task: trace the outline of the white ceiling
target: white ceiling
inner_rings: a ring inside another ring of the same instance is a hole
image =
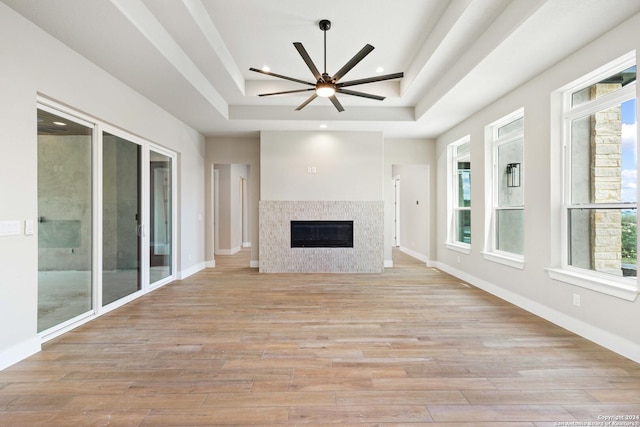
[[[261,130],[316,130],[322,122],[332,130],[358,130],[383,131],[388,138],[435,137],[621,22],[640,11],[640,0],[349,0],[332,4],[303,0],[1,0],[58,39],[206,136],[256,135]],[[388,97],[381,101],[338,94],[346,111],[339,113],[327,99],[318,98],[301,111],[294,111],[310,94],[257,97],[258,93],[305,88],[300,84],[248,71],[268,65],[272,72],[311,82],[315,80],[292,43],[301,41],[321,73],[323,69],[323,33],[318,26],[320,19],[331,19],[332,27],[327,33],[327,73],[333,74],[368,42],[376,49],[349,72],[343,81],[375,76],[377,67],[384,67],[384,74],[404,71],[404,79],[356,86],[352,89]]]

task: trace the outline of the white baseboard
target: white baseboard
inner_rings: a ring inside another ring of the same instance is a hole
[[[211,261],[206,261],[205,265],[207,269],[208,268],[215,268],[216,262],[215,264],[215,260],[209,260]]]
[[[400,251],[417,259],[424,262],[429,265],[430,261],[427,256],[424,255],[402,246],[400,246],[399,249]]]
[[[384,268],[393,268],[393,260],[384,260]]]
[[[242,245],[243,248],[251,247],[252,246],[251,242],[243,242]]]
[[[41,351],[41,341],[40,337],[36,336],[30,339],[1,352],[0,353],[0,371],[13,365],[28,357]]]
[[[243,246],[239,246],[234,248],[228,249],[218,249],[215,253],[215,255],[233,255],[241,251],[242,247]]]
[[[445,264],[438,262],[432,262],[433,266],[506,301],[547,320],[580,336],[619,354],[640,364],[640,345],[627,339],[611,333],[561,312],[536,302],[503,288]]]
[[[206,268],[206,264],[207,263],[204,262],[197,264],[185,270],[180,271],[177,275],[177,280],[182,280]]]
[[[250,268],[259,268],[259,261],[257,260],[251,260],[250,263]]]

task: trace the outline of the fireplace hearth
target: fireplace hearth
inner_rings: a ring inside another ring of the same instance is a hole
[[[353,221],[325,220],[293,220],[290,222],[291,232],[291,248],[353,248]]]

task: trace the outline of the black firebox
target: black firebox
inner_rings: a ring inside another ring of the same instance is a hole
[[[319,248],[338,248],[353,247],[353,220],[348,220],[344,221],[340,220],[296,220],[291,222],[291,248],[298,248],[308,247]]]

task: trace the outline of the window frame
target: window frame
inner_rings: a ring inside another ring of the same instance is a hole
[[[524,192],[525,182],[522,178],[525,170],[524,148],[524,108],[522,107],[486,126],[485,131],[485,138],[487,149],[486,181],[490,186],[486,194],[487,219],[485,241],[485,249],[482,254],[486,260],[520,269],[524,268],[524,255],[497,249],[497,227],[496,220],[498,211],[513,210],[520,210],[524,212],[525,207],[523,194],[523,202],[521,206],[506,207],[499,204],[499,193],[501,182],[498,167],[498,151],[501,146],[518,141],[522,141],[523,156],[520,169],[522,191]],[[522,119],[523,125],[518,129],[499,136],[499,130],[505,126]]]
[[[571,131],[573,121],[588,116],[635,98],[637,107],[637,81],[630,83],[616,91],[572,107],[572,94],[599,82],[616,73],[636,65],[635,53],[631,52],[576,81],[558,90],[555,100],[559,102],[561,116],[557,122],[560,127],[560,142],[562,171],[560,175],[562,180],[560,203],[559,229],[560,233],[558,257],[559,266],[547,268],[547,273],[551,279],[567,283],[630,301],[634,301],[640,292],[637,277],[624,277],[570,265],[569,252],[571,243],[569,238],[570,228],[569,214],[572,209],[580,208],[593,209],[621,208],[637,209],[637,203],[573,203],[572,199]]]
[[[471,162],[471,143],[470,134],[448,145],[447,150],[447,160],[448,204],[448,216],[447,239],[444,245],[449,249],[467,254],[471,253],[471,244],[463,242],[457,239],[458,233],[458,212],[465,211],[471,212],[471,207],[459,206],[458,175],[458,162],[463,161]],[[469,143],[469,150],[462,154],[458,154],[458,148]]]

